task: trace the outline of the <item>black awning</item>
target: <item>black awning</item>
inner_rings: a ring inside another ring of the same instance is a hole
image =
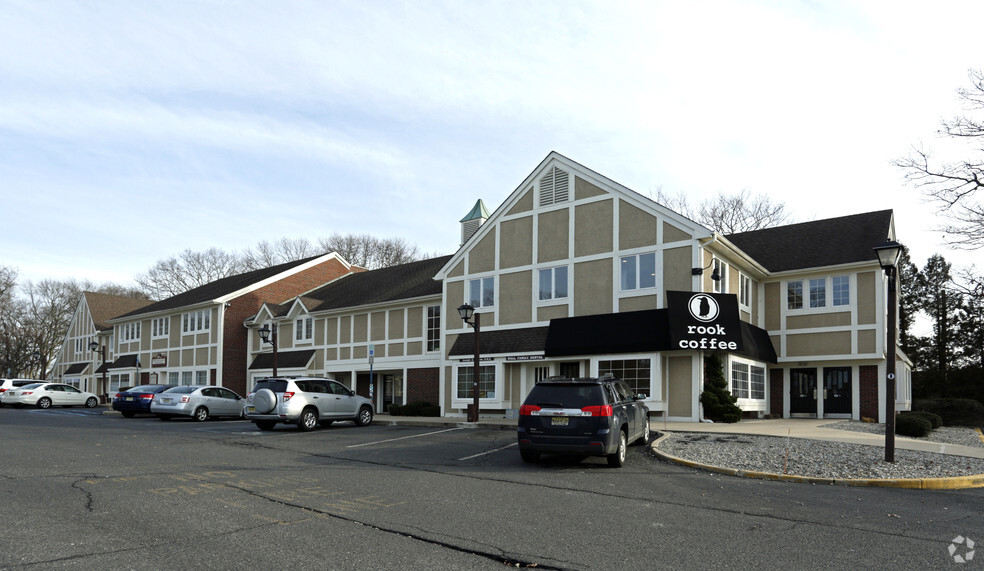
[[[316,351],[312,349],[311,350],[289,351],[278,351],[278,368],[307,368]],[[273,369],[273,352],[258,354],[249,367],[249,370],[266,369]]]
[[[76,375],[84,373],[88,367],[89,367],[90,363],[76,363],[69,366],[64,373],[64,375]]]
[[[504,330],[482,331],[480,335],[480,353],[484,355],[544,352],[549,327],[533,327],[528,328]],[[474,332],[460,334],[456,339],[449,352],[449,356],[474,356]]]
[[[555,319],[551,320],[546,340],[545,357],[557,357],[636,353],[645,353],[686,350],[672,344],[669,323],[669,311],[665,309],[639,311]],[[733,352],[760,361],[773,363],[777,362],[776,352],[767,331],[745,322],[741,322],[742,349]]]
[[[650,310],[555,319],[551,320],[546,344],[545,355],[551,357],[620,353],[653,352],[672,350],[669,333],[668,309]]]

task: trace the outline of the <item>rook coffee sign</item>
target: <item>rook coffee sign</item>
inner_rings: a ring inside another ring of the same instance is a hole
[[[718,294],[699,292],[668,291],[667,295],[670,337],[673,349],[681,349],[735,351],[742,349],[742,340],[740,319],[738,309],[737,296],[730,294]]]

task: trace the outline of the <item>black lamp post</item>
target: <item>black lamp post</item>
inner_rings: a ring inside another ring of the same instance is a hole
[[[32,363],[39,367],[40,376],[40,380],[45,380],[46,374],[45,368],[44,364],[41,364],[41,353],[37,348],[32,354]]]
[[[883,244],[874,248],[882,268],[885,272],[887,277],[888,301],[888,316],[886,346],[886,388],[885,407],[886,419],[885,462],[894,462],[895,436],[895,405],[896,383],[897,305],[896,264],[902,247],[898,242],[888,241]]]
[[[99,351],[101,358],[102,384],[102,389],[107,390],[108,386],[106,376],[106,346],[100,346],[97,341],[93,340],[87,345],[90,351]]]
[[[277,377],[278,355],[277,330],[276,326],[271,329],[271,327],[265,323],[259,331],[259,335],[263,343],[272,343],[273,353],[272,376]]]
[[[480,314],[476,313],[474,307],[467,303],[456,308],[460,316],[465,323],[472,326],[475,330],[474,337],[473,387],[473,403],[468,416],[468,422],[478,422],[479,418],[479,388],[480,366]]]

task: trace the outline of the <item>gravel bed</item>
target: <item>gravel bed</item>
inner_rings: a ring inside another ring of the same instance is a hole
[[[966,476],[984,474],[984,459],[957,456],[895,448],[895,463],[884,462],[884,447],[857,444],[778,437],[734,434],[694,433],[672,433],[656,447],[661,452],[687,460],[719,467],[821,478],[854,479],[904,479]],[[952,438],[957,441],[936,441],[974,446],[982,446],[976,431],[969,429],[951,428],[938,434],[935,438]],[[835,424],[861,425],[866,423],[851,422]],[[858,431],[870,430],[858,427]],[[971,441],[971,435],[978,440]]]
[[[926,437],[914,438],[919,440],[976,447],[984,447],[984,442],[977,431],[971,428],[961,427],[948,427],[944,426],[934,430]],[[884,424],[848,420],[823,425],[819,428],[825,428],[884,435],[886,430]]]

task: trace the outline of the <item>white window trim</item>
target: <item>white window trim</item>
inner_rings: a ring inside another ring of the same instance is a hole
[[[753,290],[754,282],[751,277],[740,271],[738,273],[739,289],[738,293],[739,307],[748,311],[750,311],[753,303]],[[741,295],[744,290],[748,299],[748,304],[744,303]],[[747,283],[747,287],[742,287]]]
[[[661,272],[660,263],[660,251],[656,250],[646,250],[638,252],[621,254],[617,257],[618,263],[616,270],[617,282],[618,280],[617,290],[620,295],[628,295],[639,294],[639,292],[648,295],[655,291],[659,291],[662,285],[660,277]],[[654,285],[643,287],[639,285],[641,276],[639,260],[641,256],[653,255],[654,279]],[[622,272],[621,269],[626,258],[633,258],[635,261],[635,287],[630,289],[623,288]]]
[[[662,359],[649,354],[615,354],[592,357],[590,361],[591,376],[598,377],[600,374],[600,361],[647,359],[650,361],[650,396],[642,402],[663,404],[662,383],[658,380],[661,378],[662,364]],[[662,410],[661,406],[651,407],[651,410]]]
[[[479,296],[479,305],[473,305],[475,310],[486,309],[491,309],[496,307],[497,303],[498,292],[497,275],[487,275],[479,277],[475,276],[466,278],[464,282],[465,286],[465,297],[468,303],[472,302],[471,290],[472,282],[477,280],[481,282],[481,292]],[[486,279],[491,279],[493,292],[492,301],[491,305],[484,305],[484,284]]]
[[[563,305],[570,302],[572,283],[570,278],[572,274],[572,270],[570,266],[565,264],[558,265],[538,268],[535,273],[536,277],[536,282],[534,290],[535,302],[539,305]],[[562,269],[566,271],[567,277],[567,294],[563,297],[555,297],[556,273],[558,269]],[[540,299],[540,276],[542,271],[551,271],[551,297],[544,299]]]
[[[748,366],[748,391],[750,396],[752,393],[752,367],[763,368],[763,398],[741,397],[737,399],[737,404],[744,410],[764,410],[768,403],[769,397],[769,369],[767,363],[752,360],[731,355],[727,360],[726,367],[726,372],[729,390],[734,394],[732,373],[734,364],[738,363],[743,364]]]
[[[480,367],[490,366],[494,367],[495,383],[495,397],[491,398],[480,398],[480,403],[492,407],[501,407],[504,402],[502,398],[504,385],[503,370],[502,363],[497,361],[480,361]],[[453,368],[453,380],[451,388],[452,394],[452,408],[464,408],[473,402],[473,398],[459,398],[457,390],[459,378],[459,372],[464,369],[473,369],[473,363],[469,362],[458,362]]]
[[[782,282],[783,308],[784,312],[791,315],[811,313],[836,313],[853,311],[857,298],[857,286],[855,274],[845,273],[808,276],[794,279],[787,279]],[[833,305],[833,281],[834,277],[847,277],[849,286],[848,292],[849,298],[849,303],[844,305]],[[810,307],[810,280],[823,279],[825,284],[825,305],[821,307]],[[789,308],[788,289],[788,283],[797,282],[802,283],[802,307],[797,309]]]
[[[297,345],[308,345],[313,344],[315,335],[314,318],[310,316],[305,317],[298,317],[294,322],[294,343]],[[310,331],[310,335],[308,335],[307,323],[311,323]]]
[[[160,317],[151,319],[151,327],[152,339],[168,338],[169,334],[169,329],[170,317]],[[162,333],[161,334],[162,329],[168,329]],[[154,334],[155,329],[158,333]]]

